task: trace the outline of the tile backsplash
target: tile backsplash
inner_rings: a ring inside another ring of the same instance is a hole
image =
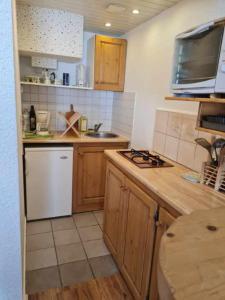
[[[189,114],[181,112],[173,111],[161,110],[161,109],[156,112],[155,128],[154,133],[153,149],[160,154],[173,160],[189,168],[199,172],[201,171],[202,162],[207,161],[208,159],[208,152],[204,149],[196,144],[194,140],[198,137],[206,138],[210,143],[214,136],[205,132],[201,132],[195,129],[196,123],[197,115]]]
[[[51,112],[50,127],[50,131],[62,131],[66,128],[66,124],[62,117],[57,112],[65,112],[70,110],[70,104],[74,104],[74,109],[83,115],[87,116],[88,120],[88,127],[92,129],[95,123],[103,123],[101,130],[108,131],[113,131],[118,134],[126,136],[130,138],[132,133],[133,113],[135,98],[135,93],[115,93],[108,91],[84,90],[65,88],[48,87],[31,85],[22,85],[22,109],[30,109],[30,105],[34,105],[35,110],[47,110]]]
[[[114,93],[113,105],[112,110],[112,126],[111,130],[114,132],[123,136],[126,136],[131,138],[133,127],[134,110],[135,100],[135,95],[134,93],[130,93],[126,92],[128,93]]]

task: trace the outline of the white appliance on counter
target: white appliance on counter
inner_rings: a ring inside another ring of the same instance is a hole
[[[25,148],[25,164],[26,186],[27,219],[28,220],[33,220],[63,216],[70,215],[72,214],[72,184],[73,152],[73,148],[71,147],[33,147]]]
[[[224,33],[225,21],[218,20],[205,24],[186,32],[180,34],[176,36],[172,85],[172,90],[174,94],[204,94],[225,93],[225,35]]]

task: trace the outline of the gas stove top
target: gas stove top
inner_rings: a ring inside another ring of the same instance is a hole
[[[172,167],[173,165],[161,159],[159,155],[155,155],[145,150],[138,150],[132,149],[130,150],[126,150],[118,151],[119,155],[120,154],[131,162],[137,166],[141,168],[157,168],[168,167]]]

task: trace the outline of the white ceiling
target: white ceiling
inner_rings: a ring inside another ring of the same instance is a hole
[[[138,25],[148,20],[154,16],[160,13],[164,10],[174,5],[181,0],[125,0],[121,1],[109,0],[17,0],[18,3],[26,3],[39,6],[46,7],[63,9],[68,10],[73,12],[84,16],[84,27],[86,31],[90,31],[102,33],[107,33],[115,35],[120,35],[125,33],[136,27]],[[125,8],[124,12],[120,13],[111,13],[106,11],[106,9],[109,4],[117,4],[121,5]],[[141,13],[138,15],[133,15],[132,12],[133,9],[138,9]],[[106,28],[104,24],[109,21],[112,25],[110,28]]]

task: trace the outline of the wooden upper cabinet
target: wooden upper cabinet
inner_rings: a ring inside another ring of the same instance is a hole
[[[100,90],[123,91],[124,89],[125,72],[126,58],[126,54],[127,42],[125,39],[113,38],[102,36],[96,35],[95,40],[95,46],[94,81],[94,88]]]
[[[151,275],[150,288],[149,300],[160,300],[158,291],[157,278],[157,274],[158,258],[160,243],[162,236],[164,233],[175,220],[175,217],[174,217],[164,209],[160,207],[159,216],[159,220],[157,223],[157,228],[155,244],[154,250],[153,263]]]
[[[125,230],[123,233],[124,239],[123,262],[121,270],[132,292],[136,299],[145,299],[148,293],[149,280],[154,241],[155,230],[154,221],[154,215],[157,210],[157,205],[155,201],[130,180],[126,178],[126,198],[125,196],[127,216]]]

